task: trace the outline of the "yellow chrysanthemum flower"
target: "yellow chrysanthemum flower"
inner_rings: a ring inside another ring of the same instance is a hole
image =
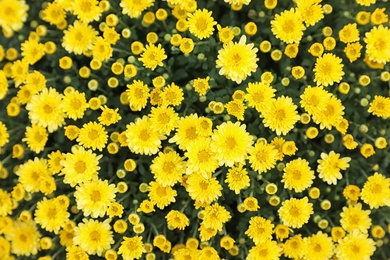
[[[325,259],[330,259],[333,254],[334,249],[334,245],[331,238],[326,234],[320,231],[315,234],[314,234],[309,237],[304,238],[305,248],[304,258],[308,260]]]
[[[32,39],[31,39],[24,41],[21,45],[21,49],[23,58],[31,65],[35,64],[38,61],[44,56],[45,52],[45,48],[43,44],[38,42],[39,41]]]
[[[3,70],[0,70],[0,100],[4,99],[5,95],[6,96],[8,90],[8,86],[9,87],[7,78]]]
[[[287,257],[294,259],[296,259],[303,258],[305,249],[305,245],[302,238],[301,234],[299,234],[292,237],[287,240],[286,241],[283,246],[283,254]]]
[[[384,97],[379,95],[375,95],[373,100],[370,104],[368,111],[368,112],[373,114],[374,115],[379,117],[386,118],[390,117],[390,98],[388,97]]]
[[[339,259],[354,260],[354,259],[369,260],[374,253],[376,249],[375,242],[370,238],[368,238],[368,234],[361,233],[357,230],[354,230],[342,239],[338,241],[338,245],[335,250],[336,255]]]
[[[169,186],[165,186],[165,187],[158,183],[158,182],[153,181],[149,183],[148,191],[149,191],[148,195],[150,199],[151,202],[156,205],[159,209],[163,209],[170,204],[176,201],[175,197],[177,196],[177,191],[171,187]]]
[[[0,199],[1,203],[0,208],[0,217],[2,217],[7,216],[12,214],[13,206],[13,202],[11,198],[11,194],[4,190],[0,188]]]
[[[340,41],[341,41],[345,43],[350,43],[354,42],[359,41],[359,31],[357,28],[357,24],[355,23],[351,23],[346,25],[339,31],[339,35]]]
[[[146,0],[142,1],[134,0],[121,0],[120,5],[122,8],[122,13],[126,15],[126,14],[131,18],[136,18],[140,17],[143,11],[150,7],[154,5],[154,0]]]
[[[2,122],[0,120],[0,148],[6,145],[9,141],[9,135],[6,125]]]
[[[149,87],[141,80],[134,80],[132,84],[127,84],[127,88],[126,92],[128,96],[128,100],[131,110],[136,111],[140,111],[144,108],[146,107],[148,98],[149,98]]]
[[[90,219],[83,219],[83,222],[79,223],[77,227],[75,227],[74,232],[74,236],[73,241],[74,245],[78,245],[82,249],[90,255],[96,255],[101,256],[105,250],[110,249],[112,244],[114,243],[113,234],[109,222],[110,220],[108,219],[102,222],[96,220]]]
[[[271,144],[268,144],[264,142],[260,141],[256,143],[254,147],[251,151],[248,159],[251,164],[251,168],[259,173],[264,173],[269,170],[275,167],[276,162],[278,159],[278,152],[276,148]]]
[[[254,72],[255,72],[258,66],[256,62],[260,59],[256,55],[258,49],[254,47],[254,43],[246,44],[246,37],[247,36],[243,35],[238,42],[230,42],[224,45],[223,48],[218,51],[218,56],[216,62],[216,68],[220,68],[219,73],[221,75],[223,75],[227,78],[239,84]]]
[[[188,159],[186,173],[190,174],[194,172],[201,172],[204,176],[208,176],[212,173],[219,167],[218,158],[214,151],[210,147],[211,142],[211,138],[201,138],[193,144],[189,146],[185,155]]]
[[[314,172],[310,167],[308,161],[299,157],[298,159],[293,160],[286,164],[285,168],[283,169],[284,173],[283,175],[282,182],[284,183],[284,187],[290,190],[294,189],[295,192],[301,192],[311,186],[315,177]]]
[[[50,232],[55,232],[57,235],[59,231],[65,224],[69,219],[70,213],[67,211],[68,205],[61,205],[59,201],[60,199],[58,196],[57,198],[49,199],[43,198],[43,200],[39,201],[36,208],[34,215],[35,215],[35,221],[44,229]]]
[[[84,182],[76,186],[76,191],[74,192],[74,196],[76,201],[77,207],[79,210],[83,211],[84,216],[91,216],[92,218],[103,217],[106,215],[106,212],[111,203],[115,201],[115,198],[117,190],[114,184],[108,184],[107,180],[94,179],[94,180]]]
[[[56,1],[57,2],[52,2],[47,4],[45,8],[42,11],[42,19],[47,22],[53,25],[60,25],[60,24],[65,22],[66,14],[66,13],[63,7]]]
[[[37,227],[35,222],[31,220],[26,222],[17,220],[12,223],[11,231],[6,233],[6,238],[10,241],[12,245],[11,249],[11,253],[17,256],[24,256],[29,257],[37,254],[40,247],[39,243],[41,235]]]
[[[313,121],[318,124],[320,124],[320,128],[323,129],[325,128],[330,129],[333,127],[338,125],[343,120],[344,110],[345,108],[337,97],[332,95],[330,98],[326,99],[324,105],[324,109],[319,111],[316,111],[313,115]]]
[[[84,23],[89,23],[93,21],[98,21],[101,15],[103,10],[99,7],[99,3],[98,0],[75,0],[71,2],[71,9],[74,15],[76,15],[79,20]]]
[[[87,51],[91,49],[98,33],[92,26],[77,20],[65,30],[63,38],[62,45],[68,53],[82,54]]]
[[[322,5],[319,4],[320,1],[315,0],[311,0],[307,1],[308,0],[304,1],[296,1],[297,5],[297,12],[299,12],[301,16],[301,18],[305,23],[306,27],[314,25],[324,18],[324,13]]]
[[[169,152],[165,153],[160,152],[157,157],[154,158],[150,167],[151,172],[156,181],[163,186],[173,186],[178,182],[182,180],[182,176],[185,172],[186,164],[183,159],[179,154],[174,151]]]
[[[371,211],[369,210],[363,210],[362,208],[362,204],[360,203],[355,204],[357,205],[351,205],[348,207],[343,207],[343,211],[340,214],[340,223],[342,227],[345,231],[351,232],[356,229],[363,233],[367,233],[369,228],[371,227],[372,220],[371,219],[369,215],[370,215]]]
[[[390,29],[386,26],[380,25],[374,27],[368,32],[365,34],[364,41],[366,44],[366,53],[369,59],[370,60],[381,64],[385,64],[390,61]]]
[[[230,220],[231,218],[231,214],[227,211],[225,207],[222,206],[217,203],[214,204],[206,207],[205,208],[204,213],[204,217],[202,221],[202,225],[207,228],[212,228],[221,231],[223,227],[223,224]]]
[[[249,260],[265,259],[270,260],[276,260],[280,259],[280,253],[282,252],[282,248],[280,247],[276,241],[270,240],[265,240],[265,241],[254,246],[250,249],[248,255],[246,259]]]
[[[169,228],[174,229],[184,230],[189,224],[189,220],[185,214],[179,211],[175,210],[171,210],[165,217]]]
[[[65,92],[65,93],[63,97],[63,101],[62,103],[63,107],[63,111],[64,111],[68,118],[75,120],[83,118],[84,114],[84,113],[89,106],[86,100],[84,92],[80,92],[77,90],[73,90],[75,91]]]
[[[250,218],[249,222],[249,226],[245,233],[247,235],[252,239],[255,245],[261,244],[268,240],[272,240],[272,235],[274,232],[273,227],[274,229],[274,224],[269,220],[259,216],[255,216]]]
[[[321,159],[316,160],[319,164],[317,169],[318,175],[322,180],[330,185],[332,185],[330,184],[336,185],[338,180],[342,179],[342,174],[341,176],[340,170],[345,170],[349,167],[349,163],[352,159],[350,157],[346,157],[340,158],[340,154],[333,152],[335,151],[330,151],[330,153],[329,154],[323,153],[321,153]]]
[[[122,119],[121,115],[118,112],[119,108],[114,108],[116,109],[109,108],[105,105],[101,107],[102,111],[100,116],[98,118],[99,122],[104,125],[108,126],[116,123]]]
[[[127,129],[125,134],[126,136],[129,149],[134,153],[141,154],[149,155],[156,154],[161,146],[161,140],[164,140],[166,137],[162,135],[157,131],[150,128],[150,121],[149,117],[145,116],[141,118],[139,118],[134,122],[127,125]]]
[[[281,206],[278,211],[279,216],[282,221],[284,225],[294,228],[299,228],[303,226],[303,225],[307,223],[310,217],[314,212],[312,203],[308,203],[308,199],[306,196],[301,199],[292,198],[287,200],[283,201]]]
[[[212,12],[206,9],[199,9],[192,13],[189,13],[187,19],[188,27],[190,32],[201,40],[204,39],[209,38],[213,33],[214,29],[213,27],[218,23],[213,19],[212,14]]]
[[[150,119],[150,125],[153,129],[161,134],[165,135],[169,135],[173,129],[174,130],[176,128],[178,123],[179,117],[178,113],[171,107],[163,106],[159,106],[157,107],[152,107],[149,115]]]
[[[178,86],[174,83],[171,83],[171,84],[164,88],[164,90],[161,94],[162,102],[162,104],[168,106],[170,105],[175,106],[179,106],[182,102],[184,100],[184,96],[183,89]]]
[[[60,174],[65,176],[63,182],[73,187],[84,182],[96,179],[98,175],[98,171],[100,170],[99,161],[103,155],[98,155],[94,154],[91,150],[86,150],[82,147],[72,146],[71,153],[67,153],[63,155],[63,160],[60,161],[61,166],[63,167]]]
[[[344,74],[343,68],[342,59],[331,53],[326,53],[321,56],[317,58],[314,69],[313,68],[314,76],[314,81],[319,85],[327,86],[332,85],[341,81]]]
[[[29,7],[24,0],[3,0],[1,1],[0,2],[0,27],[7,28],[5,29],[9,28],[14,31],[18,31],[22,28],[25,21],[27,20]]]
[[[51,133],[55,131],[65,123],[64,116],[65,118],[65,113],[63,112],[62,101],[62,95],[55,90],[55,89],[50,87],[49,89],[46,88],[32,97],[30,102],[26,106],[26,108],[29,112],[29,116],[31,123],[40,126],[47,128],[49,133]]]
[[[122,255],[123,259],[139,259],[142,255],[142,254],[146,252],[144,245],[142,241],[142,237],[138,236],[132,237],[125,237],[127,236],[123,237],[123,241],[121,242],[121,246],[119,247],[118,254]]]
[[[300,118],[297,112],[297,106],[295,105],[290,97],[282,96],[275,99],[270,100],[270,106],[261,113],[261,116],[263,119],[264,126],[269,127],[273,131],[275,131],[277,135],[282,135],[280,134],[286,135],[289,131],[293,129],[295,124]]]
[[[216,178],[212,177],[208,178],[197,172],[195,172],[190,175],[186,181],[187,187],[186,189],[189,195],[192,199],[201,203],[207,204],[207,205],[218,199],[222,194],[221,192],[223,189],[221,185]]]
[[[29,160],[23,164],[20,165],[16,172],[19,177],[19,181],[24,187],[25,191],[32,193],[40,191],[41,186],[45,179],[52,178],[47,164],[47,160],[35,157],[34,160]]]
[[[83,124],[83,125],[76,140],[79,144],[86,148],[91,148],[92,150],[96,150],[102,151],[104,147],[105,147],[108,140],[108,137],[107,132],[104,127],[100,124],[96,122],[90,122]]]
[[[22,139],[23,142],[26,142],[30,150],[36,153],[39,153],[45,149],[45,146],[48,139],[48,135],[46,130],[44,127],[36,125],[32,125],[31,127],[29,126],[26,127],[25,138]]]
[[[293,9],[283,11],[281,14],[276,14],[274,18],[271,22],[271,30],[275,37],[287,43],[299,43],[303,35],[305,28],[300,12],[292,8]]]
[[[372,208],[378,208],[384,206],[390,206],[390,178],[386,178],[385,176],[381,174],[376,172],[374,175],[370,176],[364,184],[361,193],[361,199]]]
[[[141,58],[139,58],[145,68],[150,68],[151,70],[155,70],[157,66],[163,66],[163,61],[168,57],[166,56],[164,48],[163,49],[160,43],[156,46],[153,44],[148,44],[144,49],[142,55],[141,53]]]
[[[248,188],[250,185],[250,178],[249,178],[247,170],[245,168],[244,169],[242,164],[237,165],[239,166],[234,166],[230,168],[229,168],[228,172],[226,176],[225,183],[229,183],[228,184],[229,189],[235,192],[235,194],[239,194],[241,190]]]
[[[246,158],[248,153],[251,151],[252,147],[253,140],[249,133],[246,130],[246,125],[238,123],[240,122],[232,123],[230,120],[229,122],[225,122],[218,126],[214,131],[212,135],[211,149],[217,154],[219,161],[220,165],[225,165],[231,167],[235,163],[239,163],[243,162]]]

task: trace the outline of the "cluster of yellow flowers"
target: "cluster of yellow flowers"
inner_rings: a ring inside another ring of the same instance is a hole
[[[83,260],[96,257],[108,260],[125,259],[253,259],[386,259],[390,257],[390,177],[389,173],[390,109],[390,29],[388,0],[292,0],[213,0],[117,0],[48,0],[42,1],[0,0],[0,259],[58,259]]]

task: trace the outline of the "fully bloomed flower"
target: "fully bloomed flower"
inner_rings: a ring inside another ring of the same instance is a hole
[[[238,42],[230,42],[224,45],[222,49],[219,50],[218,54],[218,58],[216,62],[216,68],[220,68],[219,73],[221,75],[223,75],[227,78],[239,84],[254,72],[255,72],[258,66],[256,62],[260,59],[256,55],[258,49],[254,47],[254,43],[246,44],[246,37],[247,36],[243,35]]]
[[[293,9],[283,11],[281,14],[276,14],[274,19],[271,22],[271,30],[274,35],[279,39],[287,43],[299,43],[303,35],[305,28],[301,15],[298,11],[292,8]]]
[[[366,44],[366,53],[368,56],[369,60],[382,64],[384,64],[390,61],[390,29],[386,26],[380,25],[374,27],[368,32],[365,35],[364,41]]]

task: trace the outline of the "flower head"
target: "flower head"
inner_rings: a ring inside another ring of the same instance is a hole
[[[227,78],[239,84],[254,72],[255,72],[258,66],[256,62],[260,59],[256,55],[258,49],[254,47],[254,43],[246,44],[246,36],[243,35],[238,42],[230,42],[224,45],[223,48],[218,51],[218,58],[216,62],[216,68],[220,68],[219,73],[221,75],[223,75]]]
[[[281,219],[284,225],[294,228],[298,228],[302,227],[306,223],[307,223],[310,217],[313,213],[313,207],[312,203],[309,203],[307,197],[300,199],[293,198],[283,201],[282,205],[278,211],[279,216]]]
[[[340,82],[344,74],[343,68],[342,59],[333,54],[329,53],[326,53],[321,56],[317,58],[313,71],[315,76],[314,81],[319,85],[327,86],[332,85],[336,82],[336,83]]]
[[[187,20],[189,31],[201,40],[207,38],[211,36],[214,30],[213,26],[217,24],[218,23],[214,20],[212,16],[212,12],[207,10],[208,9],[199,9],[192,13],[189,13],[188,16]]]
[[[283,11],[281,14],[276,14],[274,19],[271,22],[271,30],[274,35],[279,39],[287,43],[299,43],[303,35],[303,32],[305,29],[300,12],[292,8],[293,9]]]
[[[319,174],[319,178],[321,178],[325,183],[326,181],[329,185],[332,184],[334,185],[338,182],[336,181],[342,179],[342,174],[341,176],[340,170],[345,170],[349,167],[349,163],[352,159],[350,157],[346,157],[340,158],[340,154],[336,153],[332,150],[329,154],[323,153],[321,153],[321,157],[322,158],[317,161],[319,164],[317,170]]]
[[[157,66],[163,66],[163,62],[161,62],[167,58],[167,56],[163,47],[162,49],[161,43],[156,46],[153,44],[148,44],[145,48],[139,59],[143,64],[145,68],[149,68],[154,71]]]
[[[370,31],[365,34],[364,41],[366,44],[366,53],[368,56],[369,60],[382,64],[384,64],[390,61],[390,29],[386,26],[380,25],[372,28]]]

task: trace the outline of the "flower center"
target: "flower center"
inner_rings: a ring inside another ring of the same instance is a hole
[[[226,140],[226,146],[230,149],[232,149],[236,147],[237,143],[235,139],[236,138],[230,137],[229,136]]]
[[[45,104],[43,108],[45,113],[47,114],[51,114],[53,111],[52,107],[49,105]]]
[[[84,173],[86,169],[86,165],[85,162],[81,161],[79,161],[75,163],[75,165],[74,169],[77,173],[81,174],[79,173]]]
[[[147,129],[143,129],[140,131],[139,138],[140,139],[143,141],[147,141],[150,137],[150,135]]]
[[[95,230],[93,231],[89,234],[89,236],[90,240],[95,241],[99,241],[101,236],[99,232]]]
[[[100,191],[96,190],[94,190],[90,195],[90,199],[94,202],[96,202],[101,200],[101,195]]]
[[[91,138],[89,139],[94,140],[98,138],[99,134],[99,132],[97,130],[93,129],[89,131],[88,134],[88,138]]]

